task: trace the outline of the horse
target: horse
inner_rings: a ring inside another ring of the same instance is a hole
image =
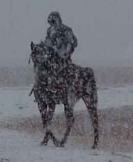
[[[46,130],[45,135],[41,144],[47,145],[50,138],[52,139],[55,146],[60,147],[64,147],[67,141],[69,135],[74,124],[74,107],[77,102],[81,99],[83,100],[90,115],[94,132],[94,139],[92,147],[93,149],[97,148],[99,141],[99,125],[97,109],[98,98],[96,82],[93,70],[92,68],[88,67],[85,68],[75,64],[71,63],[65,67],[60,70],[60,67],[63,65],[61,60],[51,47],[50,49],[42,42],[38,44],[31,43],[31,54],[30,56],[34,65],[35,81],[33,89],[34,95],[41,115],[43,126]],[[55,108],[57,104],[63,104],[66,118],[67,127],[64,136],[61,141],[57,140],[57,139],[53,134],[50,128],[51,121],[53,118]]]

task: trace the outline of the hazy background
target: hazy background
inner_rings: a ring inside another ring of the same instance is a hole
[[[28,61],[30,53],[30,42],[33,41],[38,44],[40,40],[44,40],[46,35],[46,31],[48,27],[47,18],[51,11],[58,11],[60,12],[64,23],[72,28],[79,42],[73,57],[74,62],[83,66],[91,66],[94,68],[98,86],[122,86],[126,84],[130,84],[133,85],[133,0],[0,0],[0,87],[7,86],[28,86],[34,83],[32,69],[32,65],[28,66]]]
[[[0,0],[0,66],[7,65],[13,66],[17,65],[27,65],[27,61],[29,57],[30,53],[30,41],[38,42],[46,37],[46,30],[48,26],[47,21],[47,17],[50,12],[54,10],[59,11],[62,16],[63,22],[72,28],[74,32],[78,39],[79,44],[73,56],[74,61],[82,65],[91,65],[125,66],[132,66],[133,62],[133,0]]]

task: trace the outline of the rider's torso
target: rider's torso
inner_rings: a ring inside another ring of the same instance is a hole
[[[66,35],[66,31],[70,29],[69,28],[62,24],[62,25],[55,27],[54,26],[50,27],[48,33],[49,37],[51,40],[53,45],[57,45],[57,48],[61,48],[62,46],[67,44],[68,43],[68,39]]]

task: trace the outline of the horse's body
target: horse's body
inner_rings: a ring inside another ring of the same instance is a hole
[[[90,68],[84,68],[74,64],[70,64],[66,67],[59,71],[59,63],[60,65],[58,58],[54,57],[53,56],[48,58],[48,55],[45,60],[41,65],[40,67],[46,71],[45,74],[41,74],[40,72],[36,72],[37,80],[35,84],[33,89],[36,101],[37,101],[38,105],[41,115],[43,123],[43,125],[46,129],[46,133],[44,139],[42,143],[47,144],[50,137],[51,138],[52,138],[56,146],[63,146],[66,142],[72,127],[74,123],[74,118],[73,109],[75,104],[79,99],[83,99],[88,110],[92,121],[92,123],[94,130],[94,141],[93,148],[96,148],[99,140],[98,122],[97,107],[98,98],[97,93],[97,89],[94,74],[92,69]],[[60,104],[61,102],[64,106],[64,109],[66,117],[67,123],[67,128],[63,138],[60,143],[57,139],[56,139],[50,129],[50,125],[55,109],[56,104]],[[32,52],[31,56],[35,67],[35,63],[38,64],[35,61],[36,56],[41,55],[42,55],[41,50],[38,49],[39,45],[34,45],[32,42],[31,47]],[[50,70],[45,70],[48,69]]]

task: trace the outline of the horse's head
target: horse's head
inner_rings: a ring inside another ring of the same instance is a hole
[[[56,75],[56,74],[60,67],[60,60],[58,56],[55,52],[53,48],[47,47],[44,43],[44,42],[39,43],[41,44],[34,44],[32,41],[31,44],[31,56],[30,56],[33,62],[35,68],[36,66],[37,68],[38,64],[41,69],[45,69],[47,72],[48,73],[52,75]]]
[[[34,44],[32,41],[30,47],[31,45],[31,57],[34,64],[42,64],[45,60],[46,58],[47,60],[47,52],[45,47],[42,41],[40,44]]]

